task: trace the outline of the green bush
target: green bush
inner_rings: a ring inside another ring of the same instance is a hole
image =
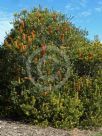
[[[5,39],[4,44],[0,48],[0,117],[7,117],[11,118],[24,120],[29,121],[35,124],[57,127],[58,128],[64,128],[64,129],[81,126],[86,127],[97,127],[102,126],[102,61],[102,45],[99,41],[95,41],[91,42],[86,38],[87,32],[76,27],[62,14],[55,12],[48,11],[48,9],[41,10],[40,8],[36,9],[36,8],[30,12],[24,11],[20,13],[15,15],[14,22],[13,21],[14,27]],[[55,46],[59,53],[64,53],[70,61],[70,75],[65,83],[58,89],[51,88],[58,83],[60,84],[60,80],[63,80],[64,76],[67,75],[66,70],[66,63],[63,59],[58,53],[54,52]],[[37,49],[41,51],[32,58],[31,69],[31,73],[34,77],[36,82],[40,84],[49,87],[46,89],[42,89],[41,86],[37,87],[31,82],[31,77],[29,77],[27,72],[26,63],[30,55],[36,51]],[[42,80],[39,80],[39,71],[37,66],[39,62],[45,55],[50,56],[53,60],[45,60],[42,64],[41,69],[44,74],[48,77],[52,75],[56,75],[56,80],[49,81],[47,77]],[[60,60],[60,64],[56,64],[55,69],[53,63],[56,59]],[[53,50],[47,50],[46,48],[50,47],[51,46]]]
[[[80,100],[77,96],[77,94],[76,92],[74,97],[72,97],[67,95],[62,93],[62,94],[59,93],[55,91],[53,91],[50,93],[48,92],[38,93],[35,95],[31,95],[33,94],[29,91],[31,90],[26,90],[22,91],[20,95],[18,95],[16,94],[18,93],[13,90],[10,97],[11,99],[12,106],[10,110],[9,114],[11,117],[15,115],[15,118],[18,114],[19,119],[21,116],[23,120],[24,119],[32,122],[35,124],[43,125],[47,125],[59,128],[69,128],[74,127],[79,125],[79,120],[83,112],[83,106]]]
[[[88,126],[95,127],[101,127],[102,125],[102,91],[101,93],[102,87],[102,83],[101,85],[102,78],[100,79],[93,79],[92,83],[92,87],[90,86],[89,88],[88,86],[84,89],[83,90],[83,94],[82,92],[80,97],[83,104],[84,110],[83,116],[81,118],[81,125],[83,125],[85,127],[90,127]]]

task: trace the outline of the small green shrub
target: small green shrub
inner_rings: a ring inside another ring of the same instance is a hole
[[[81,102],[83,103],[84,111],[83,116],[81,118],[81,125],[85,126],[86,127],[90,127],[88,126],[95,127],[101,127],[102,125],[102,93],[101,91],[102,87],[101,80],[97,79],[93,79],[92,84],[90,87],[86,86],[84,90],[83,88],[83,93],[81,93]]]

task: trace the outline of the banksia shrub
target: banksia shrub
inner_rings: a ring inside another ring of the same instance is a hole
[[[70,18],[68,18],[64,15],[57,12],[51,11],[47,9],[42,10],[41,8],[35,8],[29,12],[25,10],[20,13],[16,14],[14,20],[13,24],[13,28],[9,34],[5,37],[4,43],[0,49],[0,78],[0,101],[1,105],[0,106],[1,116],[12,117],[21,119],[25,119],[34,123],[35,124],[48,125],[61,128],[66,128],[77,127],[81,125],[85,127],[86,125],[93,126],[100,126],[102,125],[101,118],[102,109],[101,104],[102,76],[102,44],[96,41],[92,42],[86,38],[87,32],[76,27],[71,23]],[[30,56],[32,59],[28,69],[26,63],[29,59]],[[61,83],[61,88],[54,88],[57,83],[60,86]],[[70,73],[68,76],[67,69],[70,66]],[[63,81],[67,75],[67,80],[62,85]],[[30,71],[29,76],[28,73],[29,69]],[[66,60],[68,60],[68,65],[66,61]],[[43,86],[47,86],[44,89]],[[34,80],[31,78],[34,77]],[[32,58],[32,54],[34,55]],[[64,55],[66,56],[64,59]]]

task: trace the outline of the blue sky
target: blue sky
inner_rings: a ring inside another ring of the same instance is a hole
[[[72,22],[77,26],[83,28],[83,29],[87,29],[89,33],[89,39],[93,39],[95,34],[96,35],[98,34],[101,41],[102,41],[102,26],[101,28],[102,22],[102,0],[0,0],[0,43],[2,43],[6,34],[5,33],[5,32],[9,33],[9,32],[12,27],[13,26],[9,23],[13,21],[13,14],[22,10],[22,9],[26,9],[30,10],[34,7],[40,6],[38,5],[40,4],[42,8],[46,7],[50,9],[51,9],[64,13],[64,14],[73,16]]]

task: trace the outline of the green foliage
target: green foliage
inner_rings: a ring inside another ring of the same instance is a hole
[[[100,132],[94,135],[95,136],[102,136],[102,133]]]
[[[16,15],[13,23],[14,27],[11,31],[9,35],[5,38],[4,44],[0,48],[0,115],[1,117],[5,116],[6,117],[22,119],[33,122],[35,124],[46,126],[51,126],[64,129],[81,126],[86,127],[95,127],[102,126],[102,62],[102,44],[98,41],[91,42],[86,38],[87,32],[75,27],[65,16],[59,13],[55,12],[51,12],[46,9],[45,10],[37,9],[35,8],[32,12],[23,11]],[[67,81],[58,89],[53,89],[48,86],[53,85],[60,82],[66,74],[66,67],[65,69],[66,62],[56,52],[54,55],[54,51],[43,50],[43,47],[49,47],[50,45],[54,49],[55,46],[60,53],[64,53],[69,59],[71,63],[71,67],[70,74]],[[46,85],[50,88],[41,90],[41,87],[37,88],[31,81],[31,78],[27,76],[26,62],[29,56],[37,50],[35,49],[41,50],[40,54],[36,54],[32,60],[31,68],[31,72],[35,79],[39,84]],[[46,54],[52,58],[52,60],[48,60],[43,64],[42,69],[42,73],[46,74],[46,78],[52,75],[50,74],[56,75],[57,79],[56,81],[48,81],[48,78],[43,80],[39,80],[39,71],[37,70],[37,66],[39,62],[45,54]],[[56,59],[60,60],[60,65],[56,65],[54,69],[52,64]]]
[[[81,122],[83,126],[88,127],[88,126],[95,127],[101,127],[102,123],[102,90],[101,92],[102,88],[102,82],[101,84],[102,78],[101,80],[99,79],[94,79],[92,82],[92,87],[88,87],[83,90],[83,93],[81,93],[81,101],[83,102],[84,112],[83,116],[81,118]]]

